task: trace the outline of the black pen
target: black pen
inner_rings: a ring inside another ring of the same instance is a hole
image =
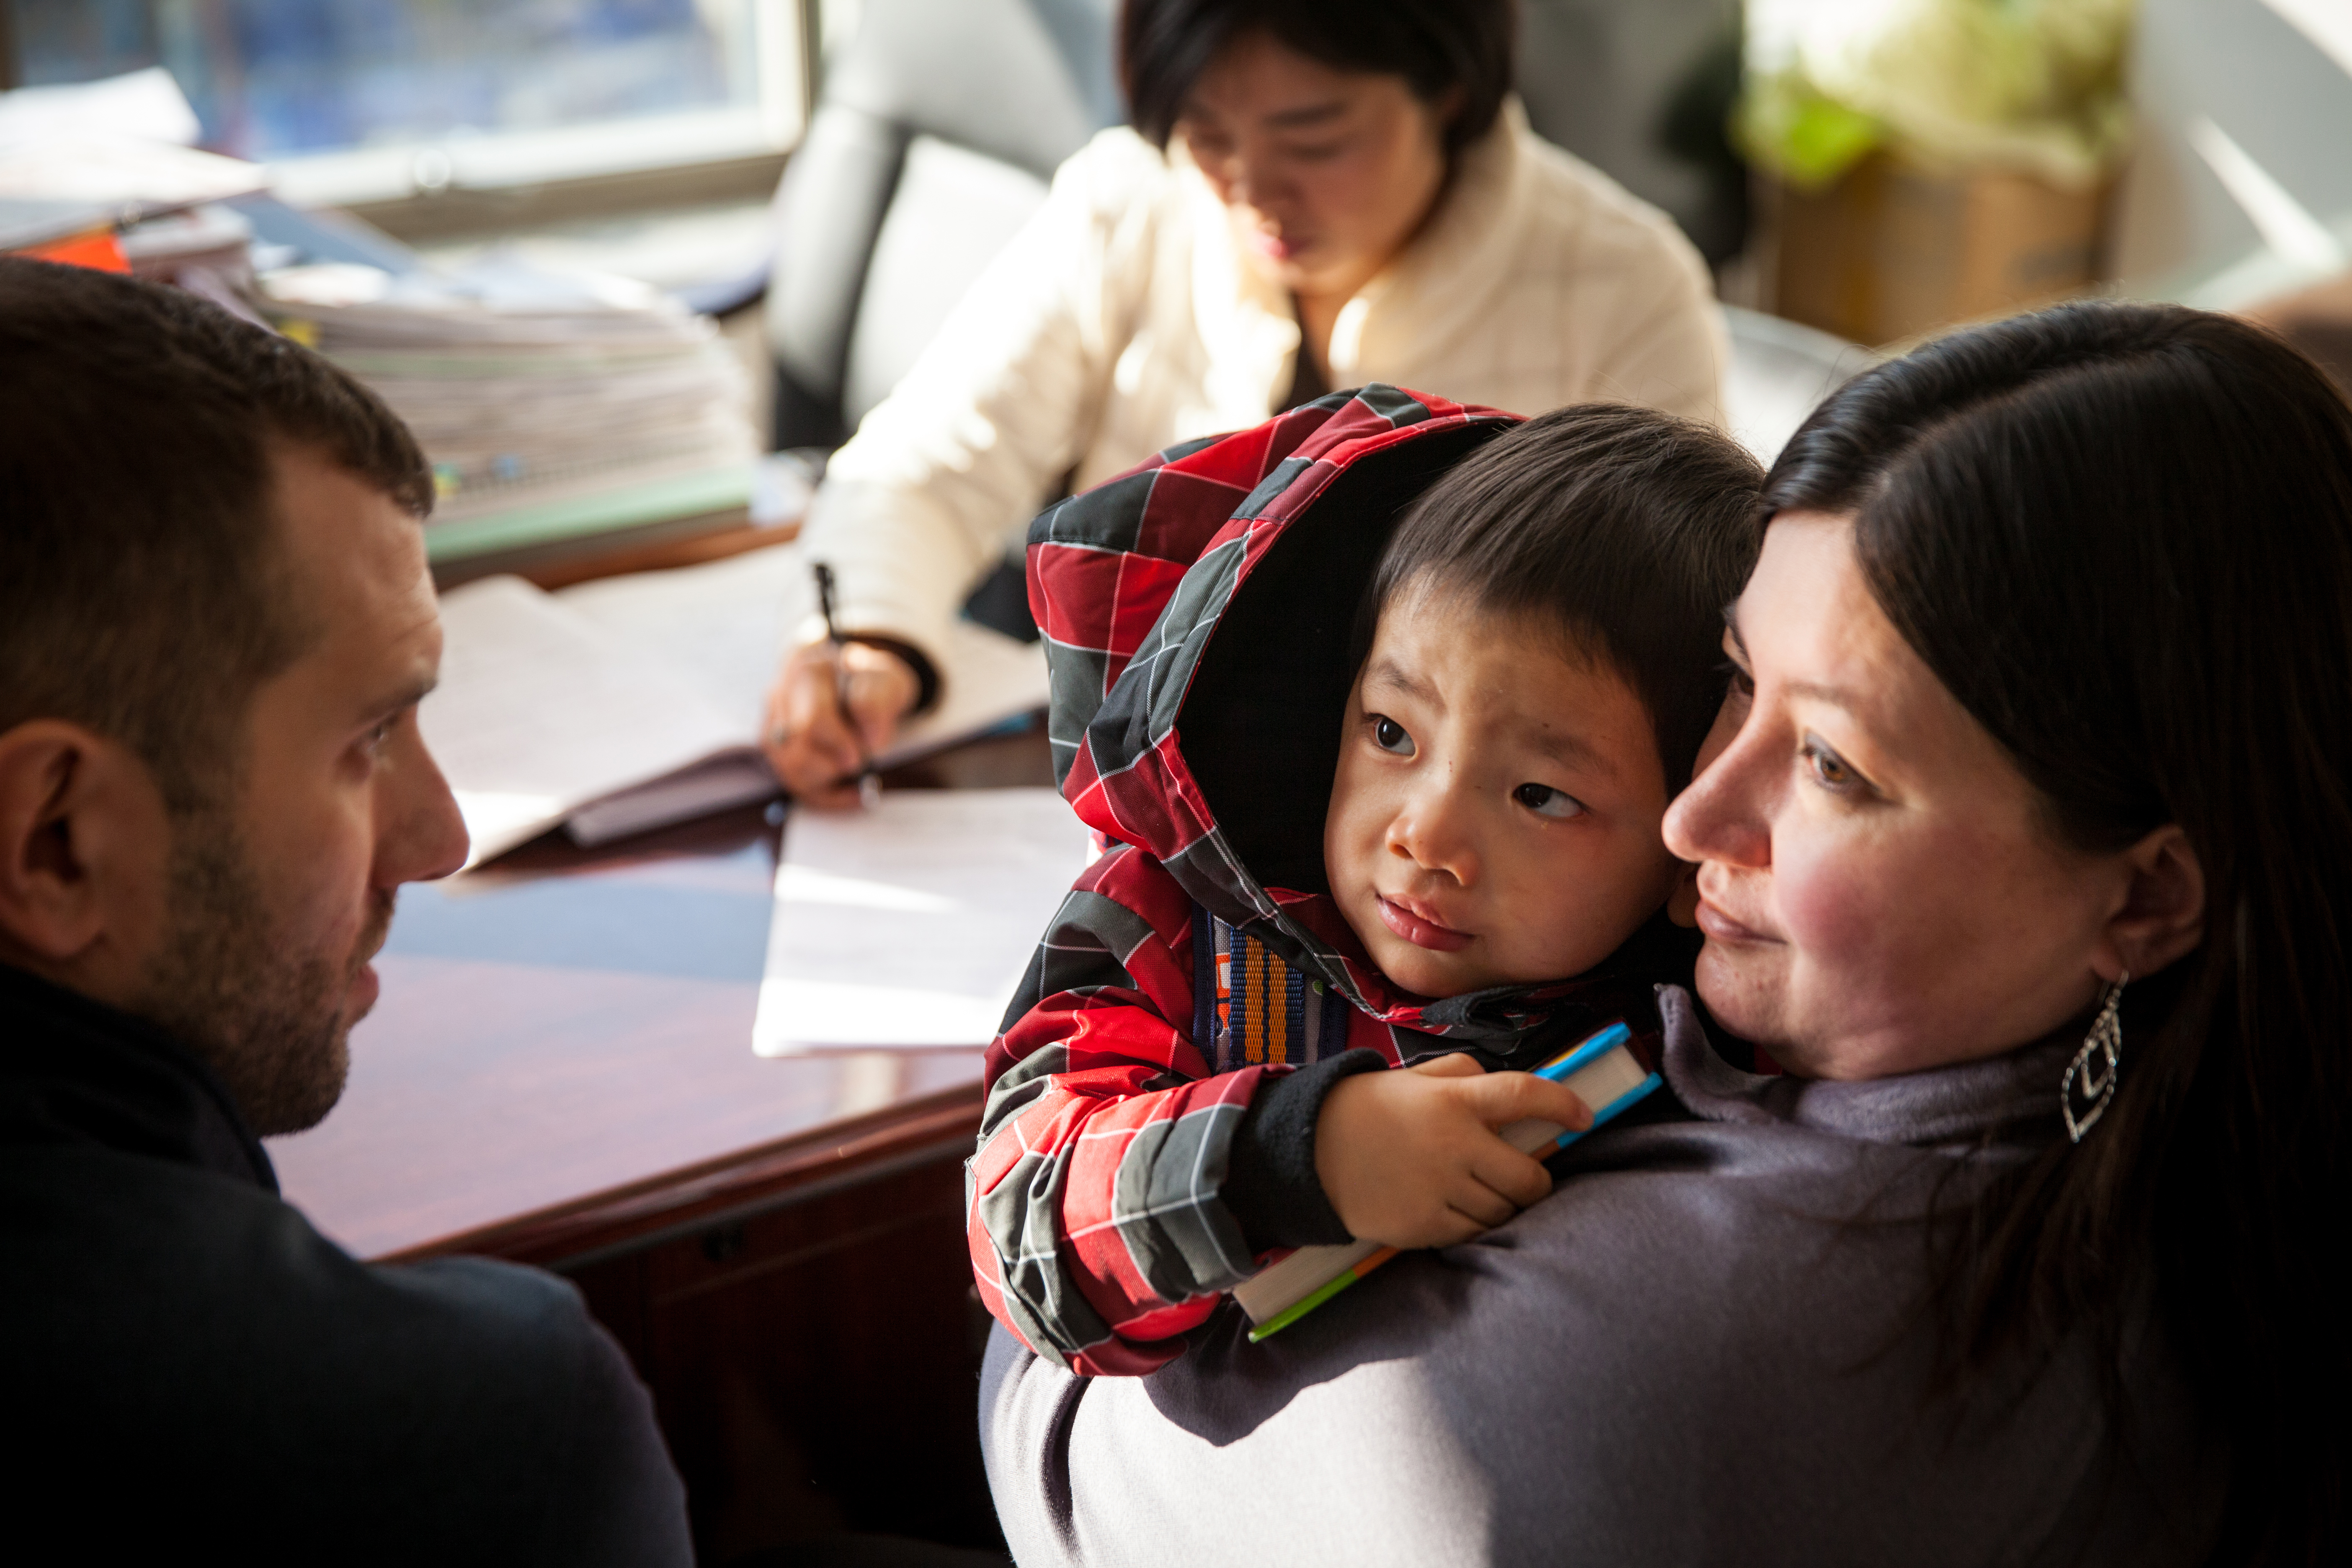
[[[835,623],[834,576],[828,564],[819,561],[813,567],[826,637],[835,649],[836,677],[835,689],[837,710],[856,746],[859,766],[856,780],[861,804],[869,806],[878,802],[880,788],[873,759],[868,752],[850,710],[845,646]]]

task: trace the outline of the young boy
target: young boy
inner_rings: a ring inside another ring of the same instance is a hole
[[[1753,561],[1756,464],[1712,429],[1628,406],[1572,407],[1528,422],[1378,385],[1312,403],[1253,431],[1179,450],[1046,513],[1031,531],[1031,593],[1055,670],[1054,733],[1065,795],[1110,845],[1058,912],[988,1061],[989,1099],[969,1182],[969,1235],[983,1300],[1033,1350],[1084,1373],[1149,1373],[1274,1250],[1354,1237],[1409,1247],[1464,1241],[1545,1194],[1550,1176],[1494,1131],[1526,1116],[1582,1127],[1590,1114],[1565,1089],[1523,1072],[1605,1021],[1646,1014],[1653,983],[1685,976],[1690,948],[1660,912],[1682,878],[1658,831],[1720,701],[1719,617]]]

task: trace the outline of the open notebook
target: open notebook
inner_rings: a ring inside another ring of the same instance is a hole
[[[449,780],[472,836],[469,867],[562,824],[582,843],[595,844],[772,795],[778,786],[756,751],[762,700],[788,630],[806,614],[813,598],[807,557],[796,545],[770,548],[709,565],[611,578],[550,594],[513,576],[492,577],[449,591],[440,601],[446,637],[441,684],[419,710],[425,736]],[[1045,706],[1048,690],[1042,649],[967,623],[957,623],[945,658],[942,704],[907,728],[880,763],[893,767]]]

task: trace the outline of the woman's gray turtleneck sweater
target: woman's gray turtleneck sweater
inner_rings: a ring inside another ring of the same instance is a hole
[[[1978,1380],[1957,1398],[1928,1399],[1937,1333],[1923,1307],[1933,1264],[1919,1216],[2053,1138],[2066,1041],[1934,1071],[1852,1084],[1749,1077],[1712,1052],[1685,993],[1662,991],[1667,1082],[1691,1119],[1603,1130],[1555,1158],[1555,1194],[1472,1244],[1402,1258],[1283,1333],[1253,1347],[1236,1310],[1220,1311],[1187,1354],[1150,1378],[1080,1380],[1034,1359],[998,1329],[983,1375],[980,1425],[1007,1540],[1024,1566],[1204,1564],[2178,1563],[2203,1558],[2220,1514],[2219,1468],[2204,1453],[2159,1333],[2141,1332],[2128,1348],[2128,1409],[2115,1422],[2102,1410],[2088,1353],[2077,1342]]]

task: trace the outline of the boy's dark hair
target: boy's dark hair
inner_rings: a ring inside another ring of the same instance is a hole
[[[1133,127],[1164,150],[1197,80],[1223,48],[1240,35],[1261,28],[1299,54],[1338,69],[1402,76],[1423,103],[1434,103],[1457,89],[1460,95],[1445,127],[1444,146],[1449,157],[1490,130],[1512,85],[1517,15],[1515,0],[1125,0],[1120,22],[1119,64]]]
[[[273,513],[273,443],[311,445],[421,519],[434,500],[430,472],[411,434],[373,393],[318,355],[179,289],[44,262],[0,257],[0,733],[38,717],[73,721],[131,747],[153,771],[171,809],[183,813],[213,801],[233,772],[235,736],[257,685],[296,658],[315,633],[288,592]]]
[[[1368,654],[1379,612],[1401,591],[1422,587],[1463,595],[1482,609],[1556,625],[1571,642],[1601,653],[1635,689],[1651,716],[1668,789],[1681,788],[1719,706],[1726,682],[1720,643],[1723,608],[1740,593],[1758,554],[1757,507],[1764,473],[1748,451],[1708,426],[1646,409],[1591,404],[1553,411],[1507,431],[1455,466],[1414,504],[1390,540],[1355,631],[1357,665]]]

